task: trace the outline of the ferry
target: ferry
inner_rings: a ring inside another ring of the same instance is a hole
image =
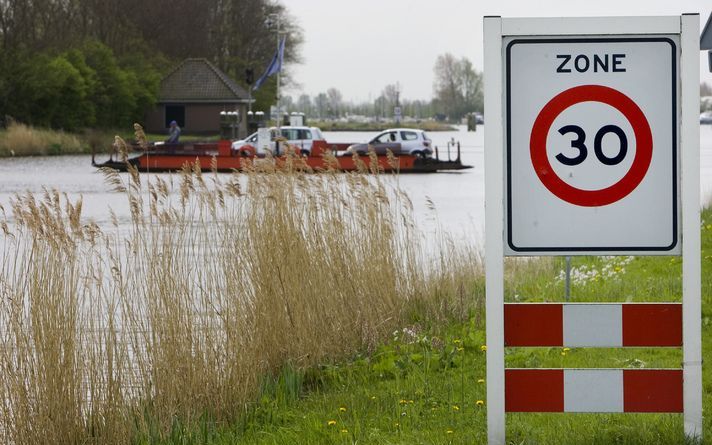
[[[187,164],[192,167],[197,164],[202,171],[230,172],[247,170],[266,164],[274,165],[277,169],[288,164],[295,168],[314,172],[333,171],[345,171],[417,173],[427,173],[469,169],[474,167],[461,163],[459,142],[448,147],[448,158],[452,147],[454,159],[440,160],[439,150],[435,147],[434,156],[425,156],[421,154],[399,153],[395,148],[390,150],[348,151],[355,144],[343,143],[329,143],[324,140],[314,140],[308,153],[286,143],[274,153],[259,151],[250,145],[244,145],[235,151],[231,140],[221,140],[216,142],[189,142],[174,144],[162,144],[148,145],[137,155],[123,159],[114,159],[119,156],[113,153],[106,162],[96,162],[95,154],[92,154],[92,165],[98,168],[109,168],[121,171],[127,171],[131,165],[140,172],[162,172],[179,171]]]

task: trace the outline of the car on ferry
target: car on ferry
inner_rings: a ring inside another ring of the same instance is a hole
[[[270,135],[268,148],[272,153],[276,152],[278,135],[280,135],[280,144],[285,143],[297,147],[302,155],[310,155],[314,141],[324,141],[324,137],[320,129],[316,127],[296,126],[283,126],[278,131],[277,127],[273,127],[269,128]],[[258,142],[258,131],[242,140],[232,141],[232,150],[237,151],[246,146],[251,146],[258,153],[264,153],[266,146],[261,146]],[[280,152],[282,146],[280,145]]]
[[[362,155],[366,155],[370,149],[379,154],[384,154],[388,149],[395,154],[409,154],[424,157],[431,157],[433,153],[433,145],[431,140],[425,131],[417,129],[405,128],[397,128],[384,130],[367,143],[355,144],[348,147],[347,152]]]

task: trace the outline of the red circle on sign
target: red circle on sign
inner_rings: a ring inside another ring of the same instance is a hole
[[[604,206],[620,200],[632,192],[641,182],[648,170],[652,157],[652,133],[646,117],[634,101],[624,94],[612,88],[599,85],[582,85],[563,91],[550,100],[543,108],[535,120],[530,137],[530,155],[536,174],[546,188],[559,198],[572,204],[589,207]],[[604,103],[619,110],[631,124],[636,138],[636,153],[631,166],[627,173],[615,184],[599,190],[585,190],[570,185],[562,180],[554,171],[548,159],[546,151],[546,141],[551,126],[556,118],[566,109],[576,104],[589,101]]]

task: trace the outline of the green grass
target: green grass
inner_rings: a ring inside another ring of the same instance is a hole
[[[169,443],[254,444],[486,444],[486,397],[483,310],[472,310],[467,321],[441,324],[422,319],[393,333],[393,338],[370,354],[357,355],[350,362],[327,364],[302,372],[289,368],[263,386],[262,395],[238,422],[219,426],[207,421],[197,426],[182,426]],[[507,414],[507,444],[658,444],[663,445],[689,443],[683,436],[682,416],[678,414]],[[649,257],[621,258],[582,257],[573,259],[574,270],[580,272],[573,287],[571,301],[681,301],[681,262],[679,257]],[[679,367],[682,356],[680,348],[591,349],[585,348],[513,348],[506,351],[506,366],[511,367],[647,367]],[[535,261],[512,261],[507,264],[506,298],[510,301],[563,301],[564,284],[558,277],[564,266],[563,260],[547,258]],[[712,327],[709,320],[712,307],[712,209],[703,211],[702,237],[703,357],[712,354]],[[706,365],[703,376],[704,412],[712,411],[712,371]],[[703,424],[708,436],[712,433],[712,422],[708,416]]]

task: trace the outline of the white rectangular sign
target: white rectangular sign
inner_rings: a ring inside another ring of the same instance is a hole
[[[540,255],[610,253],[680,254],[679,215],[679,85],[679,35],[631,36],[595,36],[511,37],[503,39],[505,80],[506,205],[505,252],[509,255]]]

